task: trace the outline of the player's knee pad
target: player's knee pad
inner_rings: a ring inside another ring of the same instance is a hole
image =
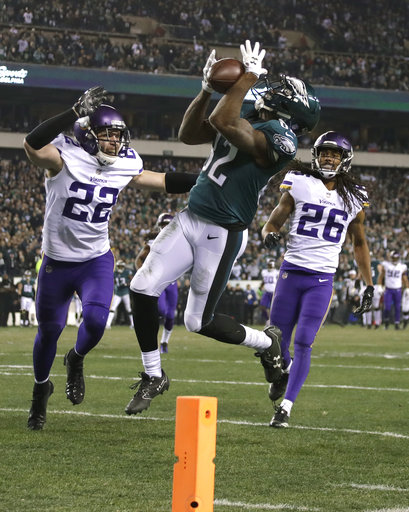
[[[89,304],[83,306],[83,324],[86,330],[90,333],[97,338],[98,336],[102,336],[105,328],[108,316],[109,311],[106,307],[99,305],[93,304]]]

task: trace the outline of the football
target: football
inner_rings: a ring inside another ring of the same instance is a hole
[[[214,63],[210,70],[209,77],[209,82],[212,88],[217,92],[224,94],[239,78],[243,74],[245,70],[243,63],[236,59],[230,58],[223,58]]]

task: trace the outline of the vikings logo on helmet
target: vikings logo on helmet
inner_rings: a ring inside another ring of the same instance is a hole
[[[333,131],[328,131],[317,138],[311,151],[313,156],[312,161],[312,169],[317,172],[323,177],[327,179],[333,179],[337,174],[346,173],[350,170],[353,156],[353,149],[351,143],[342,135]],[[319,159],[320,151],[325,148],[332,148],[340,151],[340,156],[341,160],[338,166],[334,169],[328,169],[322,168]]]
[[[96,156],[101,165],[112,165],[117,159],[121,151],[128,148],[130,140],[130,134],[123,118],[115,108],[109,105],[102,104],[89,116],[78,119],[74,124],[74,133],[76,138],[83,149],[91,155]],[[109,154],[103,151],[101,147],[101,142],[106,141],[112,142],[111,137],[113,131],[119,132],[119,136],[116,142],[115,154]]]

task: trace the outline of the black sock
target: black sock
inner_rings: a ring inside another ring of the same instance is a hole
[[[142,352],[147,352],[155,350],[158,348],[158,341],[157,339],[159,328],[158,297],[155,297],[138,293],[131,290],[130,291],[131,306],[135,332]]]

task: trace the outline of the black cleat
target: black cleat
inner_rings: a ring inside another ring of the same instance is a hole
[[[256,352],[255,355],[261,359],[261,363],[263,366],[266,380],[271,383],[275,382],[281,377],[282,371],[282,366],[281,343],[282,335],[281,330],[277,327],[272,325],[264,329],[265,334],[271,338],[272,342],[271,346],[262,352]]]
[[[85,384],[83,374],[83,362],[84,358],[75,353],[75,349],[71,349],[64,357],[64,365],[66,366],[67,378],[65,391],[67,397],[74,405],[79,404],[83,401],[85,393]]]
[[[46,413],[48,400],[54,390],[53,384],[49,379],[47,382],[40,384],[35,383],[33,389],[32,404],[29,412],[29,416],[27,426],[31,430],[42,430],[46,421]]]
[[[277,409],[270,422],[270,426],[272,427],[279,428],[284,428],[288,427],[288,423],[289,417],[288,413],[280,406]]]
[[[160,353],[168,353],[168,343],[161,343],[160,346]]]
[[[278,400],[285,393],[289,377],[289,373],[286,372],[282,372],[282,373],[278,380],[270,384],[269,389],[269,396],[270,400],[274,402]]]
[[[135,389],[139,388],[125,409],[125,412],[130,415],[139,413],[148,408],[153,398],[154,398],[170,388],[170,380],[162,369],[162,377],[151,377],[144,372],[140,372],[141,380],[133,384],[130,388]]]

